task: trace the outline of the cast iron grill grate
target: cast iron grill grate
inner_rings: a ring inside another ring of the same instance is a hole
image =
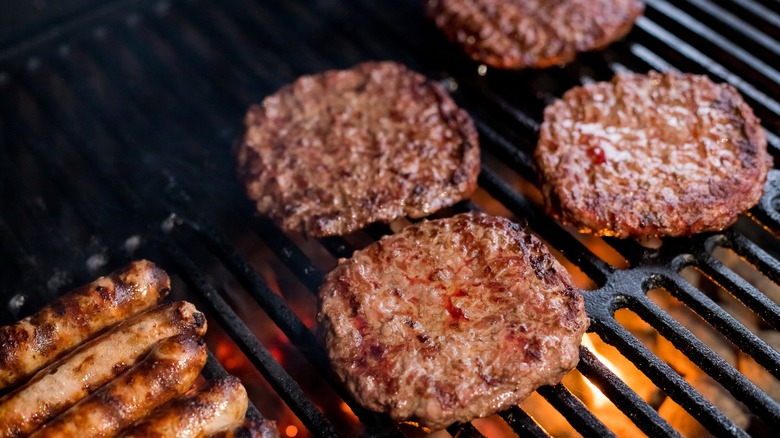
[[[549,219],[517,180],[536,181],[530,158],[544,105],[573,86],[593,80],[607,80],[617,71],[677,70],[705,74],[738,87],[762,120],[774,155],[780,151],[780,72],[780,43],[776,37],[780,15],[771,8],[772,1],[740,0],[725,6],[705,0],[675,2],[647,0],[647,12],[626,39],[559,69],[514,72],[484,71],[444,40],[414,0],[394,2],[352,2],[148,1],[125,0],[108,3],[93,14],[76,16],[56,30],[0,51],[0,258],[1,323],[7,323],[40,308],[58,291],[139,256],[159,261],[229,337],[312,435],[329,436],[351,432],[302,386],[301,377],[285,367],[257,335],[255,323],[229,293],[225,278],[237,283],[319,376],[358,417],[367,435],[399,435],[402,431],[385,417],[362,410],[330,373],[327,357],[312,331],[312,302],[329,262],[391,231],[387,225],[371,226],[358,240],[332,237],[309,242],[282,233],[268,220],[256,218],[235,177],[230,149],[247,106],[302,74],[349,66],[367,59],[394,59],[443,82],[476,120],[485,157],[480,182],[482,196],[450,210],[483,209],[494,200],[516,219],[524,221],[596,285],[585,297],[593,332],[640,368],[653,383],[716,436],[738,436],[746,434],[615,319],[616,311],[627,308],[641,317],[760,419],[748,432],[759,435],[780,425],[780,406],[648,297],[648,289],[664,288],[780,380],[780,354],[679,274],[685,267],[695,267],[755,313],[770,330],[780,330],[779,305],[712,256],[716,248],[731,248],[775,283],[780,283],[778,253],[780,173],[772,170],[762,202],[735,227],[722,233],[666,240],[660,250],[647,249],[632,241],[605,240],[628,264],[623,270],[608,264],[579,238]],[[584,346],[578,369],[648,436],[674,436],[678,434],[655,410]],[[614,433],[566,387],[558,384],[538,391],[581,435],[610,437]],[[303,311],[261,271],[250,243],[267,249],[279,264],[278,270],[305,291]],[[517,407],[499,414],[520,436],[548,436],[528,414]],[[482,436],[468,423],[447,429],[456,436]],[[217,375],[225,371],[213,355],[204,374]]]

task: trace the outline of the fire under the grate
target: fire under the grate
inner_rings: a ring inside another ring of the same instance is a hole
[[[339,430],[351,435],[363,433],[364,427],[350,408],[276,325],[266,318],[261,307],[227,275],[214,281],[257,336]],[[756,436],[768,436],[768,427],[743,404],[738,401],[714,379],[705,373],[652,327],[628,308],[615,312],[615,320],[681,376],[739,427]],[[583,339],[583,346],[685,437],[711,436],[706,428],[652,382],[643,372],[643,364],[636,365],[594,333],[588,333]],[[780,401],[780,382],[663,288],[647,291],[650,298],[715,352],[749,378],[776,401]],[[239,251],[258,271],[270,288],[284,300],[307,327],[315,330],[316,301],[314,288],[293,271],[256,237],[247,237]],[[256,384],[250,384],[249,389],[260,411],[277,420],[282,436],[303,437],[312,435],[289,409],[278,399],[228,336],[214,330],[211,345],[217,345],[215,353],[228,371]],[[575,369],[563,381],[563,385],[617,436],[646,436],[639,427],[591,382]],[[688,266],[679,273],[683,278],[705,293],[774,348],[780,347],[777,331],[766,329],[760,318],[740,304],[697,269]],[[519,406],[549,434],[558,437],[574,437],[582,435],[543,395],[535,393]],[[778,302],[780,288],[729,250],[718,247],[712,255]],[[295,245],[314,263],[313,268],[324,274],[335,265],[336,255],[325,250],[321,243],[290,235]],[[627,261],[601,238],[577,235],[576,230],[567,230],[614,269],[628,269]],[[386,227],[376,227],[347,236],[343,241],[349,250],[365,247],[383,234],[397,232],[411,222],[400,219]],[[501,414],[473,421],[474,428],[487,437],[513,436],[514,433]],[[572,275],[576,285],[586,293],[597,288],[595,283],[560,253],[555,254]],[[481,190],[474,197],[474,206],[490,213],[512,216],[502,205]],[[450,431],[428,432],[410,425],[399,425],[405,436],[451,436]],[[518,191],[527,192],[530,199],[536,199],[533,186],[519,180],[514,182]],[[455,213],[447,210],[440,215]]]

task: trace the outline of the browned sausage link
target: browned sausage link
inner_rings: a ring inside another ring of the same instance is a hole
[[[193,304],[182,301],[161,305],[133,317],[94,339],[84,344],[58,361],[43,369],[26,384],[0,400],[0,437],[15,437],[28,434],[96,389],[131,367],[160,340],[183,333],[191,333],[200,338],[206,332],[206,323],[204,315],[196,310]]]
[[[196,391],[192,393],[171,401],[132,426],[121,434],[120,438],[158,438],[167,437],[190,438],[206,436],[222,429],[244,417],[248,404],[247,392],[238,378],[231,376],[223,379],[211,381]]]
[[[105,277],[101,277],[91,283],[78,288],[64,295],[37,313],[12,325],[0,327],[0,389],[9,386],[30,375],[49,363],[68,350],[81,343],[103,329],[158,303],[170,291],[170,281],[168,275],[149,261],[141,260],[132,263]]]
[[[223,430],[208,436],[211,438],[278,438],[279,434],[275,422],[264,419],[260,421],[246,420],[241,421],[229,426]]]
[[[183,393],[192,385],[206,361],[206,347],[202,339],[189,335],[180,335],[161,341],[155,349],[140,363],[63,413],[30,436],[38,438],[71,437],[83,438],[113,436],[154,409]]]

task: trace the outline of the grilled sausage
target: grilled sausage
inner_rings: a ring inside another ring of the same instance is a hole
[[[124,438],[154,438],[171,437],[186,438],[203,437],[216,432],[244,418],[248,404],[247,392],[238,378],[231,376],[223,379],[211,381],[197,391],[169,402],[123,432],[120,436]]]
[[[27,383],[0,400],[0,437],[15,437],[28,434],[132,366],[160,340],[183,333],[191,333],[200,338],[206,331],[206,318],[189,303],[182,301],[162,305],[135,316],[80,347],[53,364],[42,370]]]
[[[108,384],[69,409],[30,436],[35,438],[76,437],[82,438],[112,436],[163,404],[186,391],[196,379],[206,360],[206,349],[204,341],[190,334],[177,336],[161,341],[146,359]]]
[[[243,421],[235,423],[220,431],[209,436],[209,438],[278,438],[279,434],[275,422],[267,420],[256,421],[250,420],[243,420]]]
[[[101,277],[64,295],[37,313],[14,324],[0,327],[0,389],[14,384],[50,363],[65,352],[104,329],[126,318],[153,306],[166,296],[170,289],[170,281],[168,275],[149,261],[141,260],[132,263],[105,277]]]

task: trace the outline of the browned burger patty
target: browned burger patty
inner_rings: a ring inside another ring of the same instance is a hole
[[[350,260],[341,259],[320,290],[321,305],[318,317],[334,370],[359,402],[371,410],[386,412],[398,420],[411,420],[434,429],[494,413],[521,401],[540,385],[558,383],[578,362],[578,346],[588,323],[581,294],[573,288],[569,275],[549,253],[542,242],[506,219],[477,213],[468,213],[449,218],[416,224],[356,252]]]
[[[594,83],[572,89],[545,109],[538,146],[535,155],[548,208],[553,215],[586,231],[622,237],[684,236],[705,231],[720,230],[732,224],[739,214],[757,203],[761,195],[771,161],[766,148],[766,138],[757,118],[735,89],[729,85],[714,83],[706,77],[688,74],[651,72],[647,75],[619,74],[610,82]]]
[[[249,109],[245,120],[246,132],[238,151],[239,176],[245,181],[248,196],[255,201],[259,212],[270,217],[285,230],[302,232],[311,236],[341,235],[354,231],[376,221],[388,222],[403,215],[419,218],[457,202],[474,192],[479,167],[479,151],[476,131],[468,115],[457,106],[439,85],[397,63],[389,62],[368,62],[345,71],[330,71],[300,78]]]
[[[577,53],[599,49],[628,34],[635,20],[644,12],[644,3],[640,0],[427,0],[427,11],[450,40],[458,42],[473,59],[498,68],[518,68],[529,67],[542,68],[572,61]]]

